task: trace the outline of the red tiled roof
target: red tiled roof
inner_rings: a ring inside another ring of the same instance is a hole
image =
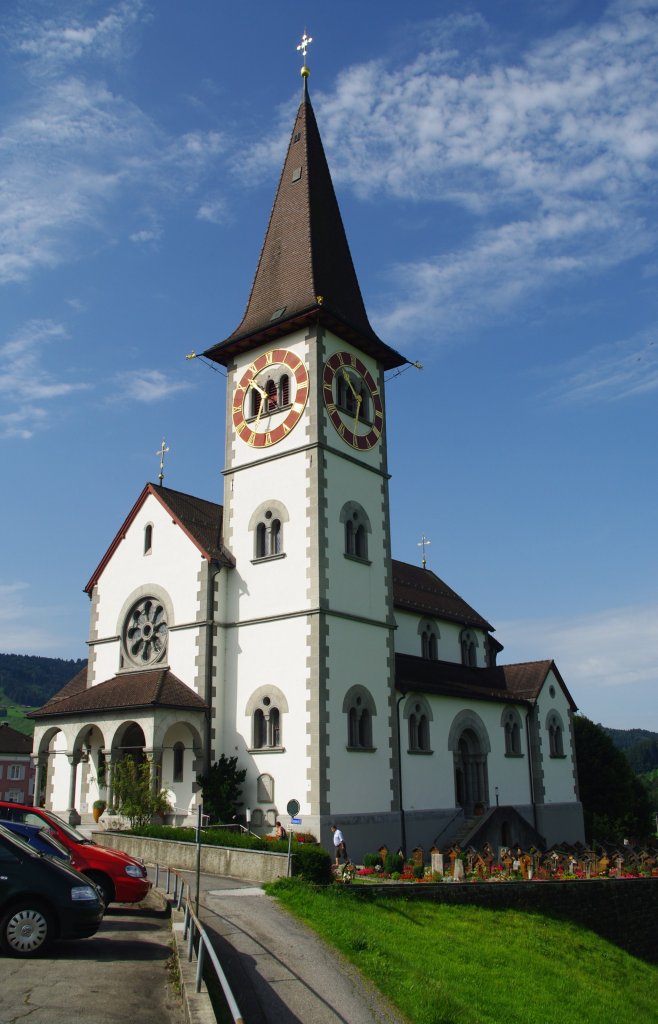
[[[395,607],[406,610],[459,623],[465,626],[478,627],[488,632],[494,628],[444,582],[430,570],[399,561],[393,559],[392,564]]]
[[[209,348],[203,355],[226,366],[236,354],[309,323],[322,323],[373,356],[387,369],[404,364],[407,360],[383,342],[375,333],[368,320],[314,113],[305,86],[303,100],[299,107],[247,306],[241,323],[227,339]]]
[[[549,671],[553,671],[573,711],[577,709],[554,663],[548,660],[491,667],[475,668],[445,661],[434,661],[411,655],[395,654],[396,673],[396,687],[402,694],[415,691],[446,696],[456,696],[464,699],[485,700],[500,702],[528,703],[536,700],[546,680]]]
[[[171,707],[204,712],[209,707],[193,690],[167,669],[152,669],[145,671],[125,673],[91,687],[86,687],[86,680],[81,672],[42,707],[36,711],[30,713],[29,718],[41,718],[148,707]]]
[[[125,537],[127,530],[149,495],[153,495],[169,512],[173,519],[190,538],[205,559],[231,567],[235,564],[233,557],[223,545],[222,539],[223,521],[223,506],[216,503],[158,485],[148,483],[143,490],[84,589],[89,594],[92,590],[120,543]]]
[[[7,754],[29,754],[32,750],[32,737],[24,734],[14,729],[5,722],[0,723],[0,755]]]

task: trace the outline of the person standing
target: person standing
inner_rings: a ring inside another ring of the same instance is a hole
[[[340,863],[341,856],[347,864],[348,858],[346,845],[342,831],[333,823],[330,827],[333,834],[333,839],[335,850],[335,863],[337,867]]]

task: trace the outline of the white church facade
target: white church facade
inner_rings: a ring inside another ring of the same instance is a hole
[[[354,857],[381,845],[426,848],[474,835],[496,841],[576,842],[584,839],[571,719],[576,707],[553,661],[498,666],[501,648],[488,622],[429,570],[392,559],[389,515],[384,372],[407,362],[375,334],[367,318],[304,77],[304,88],[245,315],[235,332],[203,354],[227,369],[227,415],[223,505],[148,483],[86,586],[91,603],[88,667],[35,714],[34,757],[38,765],[36,801],[73,818],[89,815],[96,798],[112,801],[112,769],[123,754],[136,752],[152,761],[154,784],[168,790],[175,822],[193,823],[201,796],[196,779],[223,753],[248,770],[242,796],[255,831],[269,832],[292,798],[299,800],[302,826],[330,846],[329,824],[340,822]]]

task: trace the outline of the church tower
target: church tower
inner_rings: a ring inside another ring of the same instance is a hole
[[[214,739],[215,750],[237,754],[239,766],[249,768],[243,797],[264,826],[283,814],[290,799],[298,799],[303,828],[328,841],[328,823],[338,817],[361,846],[397,816],[399,797],[395,767],[394,628],[389,515],[384,372],[407,361],[378,337],[368,321],[308,91],[308,68],[302,67],[303,91],[245,314],[236,331],[204,354],[228,369],[223,541],[235,558],[236,568],[225,576],[224,614],[217,639],[219,658]]]

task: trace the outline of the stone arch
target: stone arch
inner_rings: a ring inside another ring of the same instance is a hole
[[[465,815],[472,815],[477,804],[488,806],[489,798],[487,756],[491,749],[489,737],[483,721],[474,711],[468,709],[460,712],[454,719],[449,732],[448,747],[453,752],[453,758],[456,804],[463,808]]]

